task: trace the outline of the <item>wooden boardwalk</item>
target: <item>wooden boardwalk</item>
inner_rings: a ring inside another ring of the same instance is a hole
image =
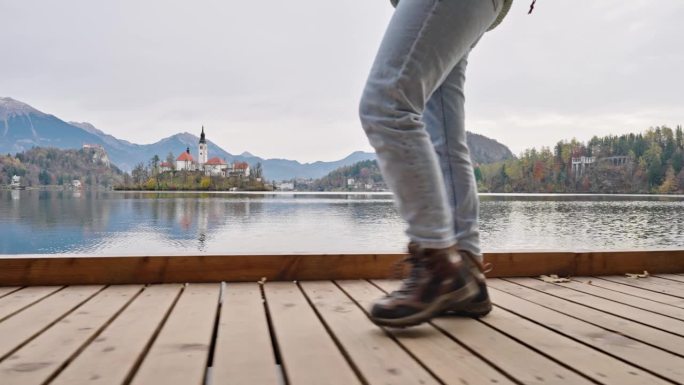
[[[0,384],[5,385],[52,384],[68,385],[89,384],[316,384],[653,384],[684,383],[684,275],[664,274],[640,280],[615,276],[575,278],[571,283],[549,283],[533,278],[500,278],[488,280],[496,310],[481,320],[449,317],[435,319],[432,323],[409,329],[385,329],[374,326],[364,313],[371,301],[396,286],[399,282],[358,280],[251,283],[197,283],[187,284],[0,287]]]

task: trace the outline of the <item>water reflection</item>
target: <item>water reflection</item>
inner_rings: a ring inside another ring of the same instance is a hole
[[[264,253],[321,252],[327,253],[400,251],[405,247],[404,226],[397,214],[390,196],[379,194],[357,195],[335,194],[318,195],[151,193],[0,191],[0,254],[35,253],[77,253],[107,255],[115,254]],[[509,196],[483,195],[481,201],[481,231],[485,250],[551,249],[555,250],[673,248],[684,248],[684,197],[569,196]]]

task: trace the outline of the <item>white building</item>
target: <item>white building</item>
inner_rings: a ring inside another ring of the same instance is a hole
[[[572,171],[576,178],[577,177],[583,175],[588,167],[590,165],[594,163],[596,159],[593,157],[582,156],[580,157],[574,157],[571,159],[572,165]]]
[[[215,157],[205,162],[204,167],[203,167],[205,175],[210,176],[221,176],[226,177],[228,170],[228,164],[218,157]]]
[[[281,182],[276,185],[276,189],[282,191],[293,191],[294,189],[294,183],[292,182]]]
[[[248,163],[244,162],[234,162],[229,172],[230,176],[241,176],[248,177],[250,174],[250,168]]]
[[[176,160],[175,169],[179,171],[199,171],[208,176],[241,176],[248,177],[250,174],[250,167],[248,163],[244,162],[236,162],[231,165],[227,163],[223,160],[217,157],[208,159],[208,147],[203,125],[198,146],[198,159],[196,162],[190,153],[190,148],[188,147],[185,152],[181,153]],[[162,162],[161,167],[161,172],[171,171],[171,165]]]
[[[166,162],[161,162],[160,167],[160,172],[162,173],[172,171],[173,167],[174,166],[170,163]]]
[[[198,154],[198,158],[199,168],[202,169],[203,165],[207,163],[208,155],[208,150],[206,142],[204,130],[203,126],[202,125],[202,129],[199,142]]]
[[[11,182],[10,187],[13,188],[17,188],[21,186],[21,177],[17,175],[13,175],[11,179]]]
[[[181,171],[194,171],[196,168],[194,159],[190,153],[189,146],[186,151],[181,154],[176,160],[176,170]]]

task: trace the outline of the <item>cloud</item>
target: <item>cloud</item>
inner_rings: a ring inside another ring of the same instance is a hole
[[[364,1],[232,2],[201,0],[189,3],[178,0],[95,2],[84,0],[66,0],[59,2],[3,2],[0,6],[0,44],[3,48],[3,59],[0,63],[0,94],[19,99],[66,120],[89,121],[108,133],[135,142],[148,143],[181,131],[195,132],[203,124],[210,130],[212,140],[234,152],[249,151],[264,157],[285,157],[304,161],[336,159],[355,149],[370,149],[360,129],[357,116],[358,99],[379,42],[392,11],[388,1]],[[518,1],[502,25],[485,36],[470,56],[466,94],[469,129],[495,138],[518,152],[530,146],[550,146],[560,139],[641,130],[653,125],[682,123],[682,99],[684,55],[680,40],[684,33],[682,0],[639,1],[604,0],[597,2],[539,1],[533,15],[526,14],[528,4]]]

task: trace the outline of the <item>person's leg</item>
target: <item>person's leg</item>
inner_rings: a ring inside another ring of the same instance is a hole
[[[467,59],[467,54],[458,63],[440,86],[432,95],[427,103],[423,119],[438,157],[446,188],[446,193],[450,206],[454,223],[454,229],[457,246],[459,250],[467,251],[481,259],[478,222],[479,212],[479,201],[477,193],[477,185],[466,139],[465,118],[465,103],[464,88]]]
[[[408,223],[407,234],[411,240],[409,260],[413,266],[409,277],[401,288],[375,303],[370,312],[371,320],[382,325],[407,326],[423,322],[447,309],[469,301],[478,293],[476,282],[453,247],[456,241],[453,219],[442,172],[438,162],[437,155],[423,122],[423,113],[428,99],[469,51],[471,47],[492,23],[501,5],[498,0],[402,0],[397,8],[385,35],[369,77],[362,99],[360,113],[362,124],[378,156],[378,162],[386,182],[395,194],[400,214]]]
[[[427,100],[494,20],[501,2],[477,0],[401,0],[385,34],[364,90],[360,110],[361,121],[371,144],[377,152],[379,166],[386,182],[395,195],[400,214],[408,224],[407,234],[412,241],[426,248],[445,248],[455,244],[454,225],[443,177],[436,154],[422,119]]]
[[[492,308],[483,271],[478,229],[479,205],[476,182],[468,147],[465,126],[465,98],[464,89],[467,60],[467,54],[454,68],[441,85],[428,100],[423,118],[438,156],[454,221],[454,229],[458,248],[478,285],[478,294],[470,300],[453,304],[444,310],[443,314],[479,317],[488,314]]]

